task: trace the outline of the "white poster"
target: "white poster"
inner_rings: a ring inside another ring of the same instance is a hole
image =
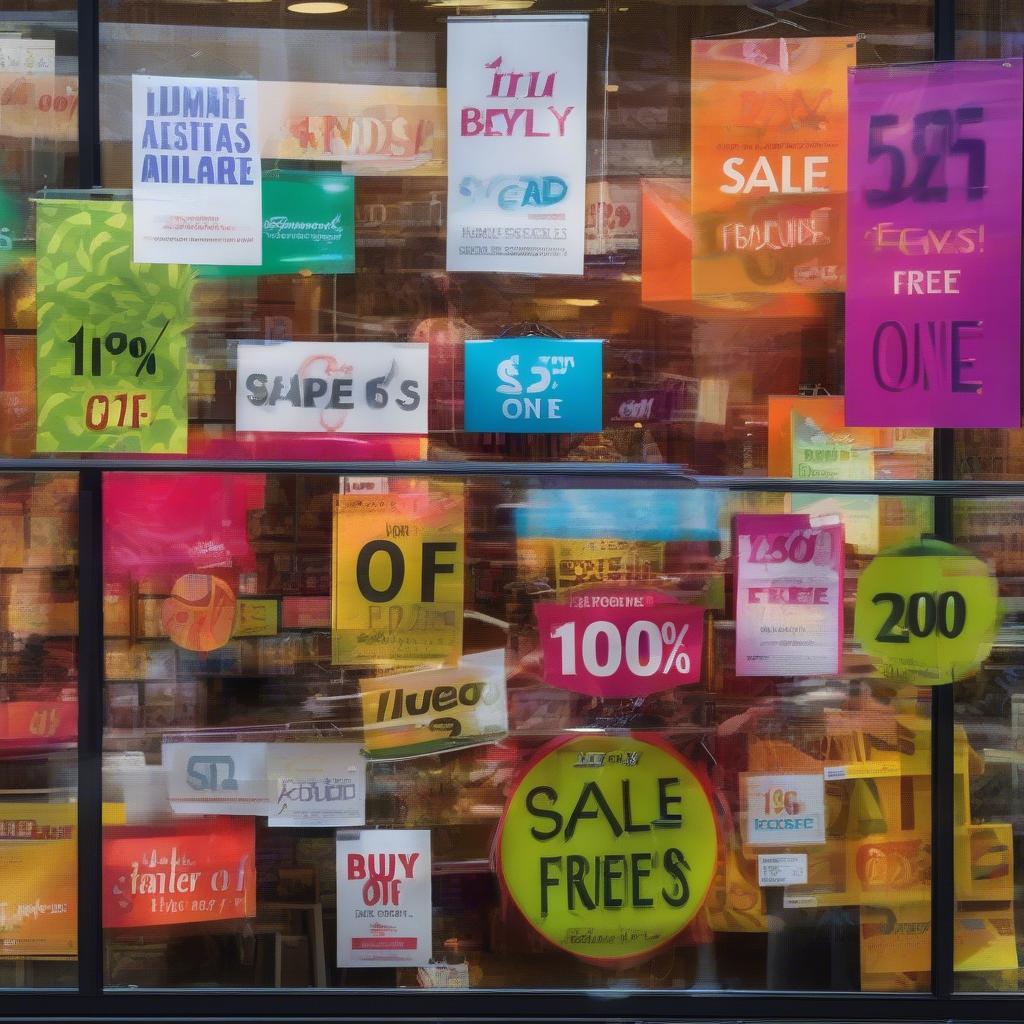
[[[268,811],[267,743],[233,742],[185,743],[164,742],[162,749],[162,761],[167,777],[168,794],[172,810],[177,814],[266,815]]]
[[[338,831],[336,845],[337,898],[337,964],[342,967],[369,966],[426,966],[432,957],[431,834],[429,830],[363,830],[354,832]]]
[[[747,774],[744,780],[744,790],[746,802],[746,843],[751,846],[785,846],[816,845],[825,842],[825,815],[824,782],[822,774]]]
[[[567,14],[448,19],[448,189],[447,270],[573,275],[583,275],[586,186],[587,78],[587,16]]]
[[[350,343],[274,341],[239,343],[237,353],[236,430],[245,431],[377,434],[427,434],[428,425],[428,347],[426,343],[363,342]]]
[[[270,827],[329,827],[362,826],[365,821],[366,765],[357,743],[316,742],[312,743],[276,743],[268,745],[267,766],[270,789],[270,803],[267,822]]]
[[[259,144],[258,83],[253,80],[155,77],[132,76],[134,262],[228,265],[258,265],[262,263],[262,194]]]

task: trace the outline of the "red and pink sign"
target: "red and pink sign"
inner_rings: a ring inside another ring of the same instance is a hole
[[[1020,291],[1022,60],[1015,59],[852,69],[849,96],[849,241],[846,316],[846,424],[880,427],[1020,427]]]
[[[594,697],[615,699],[640,697],[678,686],[698,683],[701,678],[704,608],[682,605],[655,591],[592,588],[573,593],[569,604],[552,603],[540,604],[535,608],[543,653],[544,680],[549,685]]]
[[[736,557],[736,653],[735,668],[737,676],[772,676],[830,674],[840,671],[843,626],[842,599],[844,568],[844,530],[839,522],[818,523],[811,515],[740,515],[735,517]]]

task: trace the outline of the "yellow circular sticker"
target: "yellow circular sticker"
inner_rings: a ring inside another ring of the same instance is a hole
[[[196,652],[209,652],[224,646],[231,638],[236,612],[236,597],[228,583],[216,576],[199,573],[190,573],[176,579],[169,597],[164,600],[161,610],[161,622],[166,634],[177,647]]]
[[[588,735],[558,739],[540,750],[505,807],[497,845],[499,874],[506,891],[529,922],[553,944],[588,961],[630,963],[652,954],[679,934],[702,907],[715,872],[718,848],[716,819],[703,780],[667,743],[652,737]]]
[[[884,677],[920,686],[939,685],[962,679],[976,672],[991,651],[999,622],[998,584],[983,561],[945,542],[922,539],[893,548],[877,556],[862,573],[857,586],[854,633],[863,650],[874,657]]]

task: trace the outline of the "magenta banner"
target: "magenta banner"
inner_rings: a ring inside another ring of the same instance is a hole
[[[1014,427],[1020,426],[1020,291],[1022,60],[1014,59],[851,70],[849,98],[849,227],[846,317],[846,423],[851,426]]]

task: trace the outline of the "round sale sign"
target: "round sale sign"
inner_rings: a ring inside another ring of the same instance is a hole
[[[654,737],[588,735],[557,739],[540,750],[528,768],[506,806],[497,842],[498,871],[506,891],[532,926],[551,943],[586,960],[608,964],[634,962],[650,955],[677,936],[693,918],[706,899],[716,866],[718,842],[716,820],[704,781],[668,744]]]
[[[940,541],[922,539],[893,548],[875,558],[861,574],[857,587],[854,633],[864,650],[875,658],[884,677],[920,686],[950,683],[975,673],[991,650],[999,622],[998,586],[985,563],[961,549]]]

